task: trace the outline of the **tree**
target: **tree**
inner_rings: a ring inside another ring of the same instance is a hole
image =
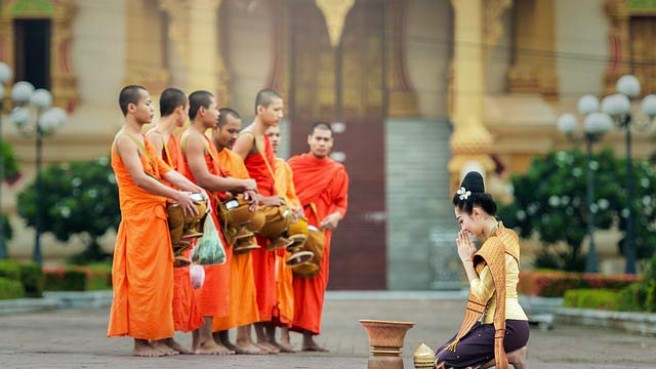
[[[0,140],[0,149],[2,151],[4,158],[4,178],[1,178],[10,184],[14,183],[19,179],[21,175],[19,171],[18,160],[11,145],[5,142]]]
[[[585,259],[581,252],[582,244],[586,234],[587,225],[586,176],[587,156],[577,150],[550,152],[546,157],[534,159],[526,173],[513,176],[514,201],[506,206],[500,206],[499,215],[506,225],[518,229],[521,237],[530,237],[535,231],[544,244],[544,248],[538,255],[535,266],[577,271],[583,271],[585,264]],[[615,158],[611,149],[605,149],[593,156],[590,166],[594,173],[594,183],[595,189],[592,209],[595,213],[595,229],[606,229],[618,224],[620,231],[625,232],[627,214],[626,205],[626,178],[625,159],[619,160]],[[656,238],[654,230],[656,219],[656,196],[656,175],[647,161],[636,161],[634,169],[635,183],[635,242],[638,258],[642,259],[650,257],[656,247]],[[561,241],[567,245],[565,249],[557,247]],[[618,245],[622,251],[623,240]]]
[[[0,179],[11,185],[17,181],[20,177],[18,162],[18,160],[11,146],[4,141],[0,141],[0,149],[2,153],[4,161],[3,160],[4,168],[3,173],[4,177]],[[5,243],[2,246],[6,245],[6,241],[10,240],[13,235],[13,231],[9,222],[8,218],[4,213],[0,213],[0,221],[4,222],[3,235]]]
[[[117,229],[120,219],[120,213],[118,199],[118,191],[114,174],[111,168],[107,156],[87,162],[75,162],[49,166],[42,173],[42,188],[45,189],[43,196],[42,226],[43,231],[51,233],[60,241],[67,241],[74,236],[81,237],[87,246],[85,251],[71,258],[74,263],[82,263],[109,259],[109,255],[102,253],[97,239],[103,235],[110,229]],[[36,218],[36,193],[35,184],[33,183],[18,194],[19,215],[26,220],[28,226],[34,227]]]

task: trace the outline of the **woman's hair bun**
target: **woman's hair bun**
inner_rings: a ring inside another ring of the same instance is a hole
[[[466,174],[461,183],[461,188],[465,188],[466,191],[470,191],[472,193],[485,193],[484,180],[482,174],[476,171],[471,171]]]

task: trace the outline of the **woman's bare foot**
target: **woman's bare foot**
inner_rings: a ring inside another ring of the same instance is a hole
[[[163,340],[159,340],[151,341],[151,346],[156,349],[160,351],[166,356],[172,356],[179,355],[179,352],[168,345],[166,342],[169,339],[165,339]]]
[[[135,339],[135,343],[133,351],[133,356],[144,357],[160,357],[165,356],[165,354],[151,345],[147,340]]]
[[[510,364],[512,364],[515,369],[528,369],[527,358],[527,346],[523,347],[507,354],[507,359]]]
[[[227,355],[231,355],[236,353],[230,350],[224,346],[216,343],[212,340],[208,340],[210,341],[200,342],[197,347],[194,351],[195,354],[204,355],[221,355],[219,356]]]

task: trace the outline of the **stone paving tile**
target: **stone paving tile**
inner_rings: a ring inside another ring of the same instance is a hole
[[[416,326],[408,332],[403,353],[406,368],[412,368],[411,357],[415,348],[423,342],[434,348],[451,337],[460,324],[464,305],[462,299],[446,299],[417,295],[404,298],[381,299],[368,295],[361,295],[369,299],[340,298],[334,294],[326,303],[323,332],[318,341],[332,351],[326,354],[312,354],[306,353],[269,356],[232,356],[226,357],[184,356],[149,359],[130,357],[131,339],[109,339],[105,337],[109,309],[65,310],[0,317],[0,368],[162,368],[249,368],[276,369],[280,368],[317,369],[321,368],[362,369],[367,367],[368,347],[365,331],[358,323],[358,319],[376,319],[417,322]],[[557,325],[552,331],[533,329],[529,345],[530,365],[532,369],[562,368],[567,369],[605,369],[656,368],[656,337],[635,335],[611,330]],[[183,344],[190,344],[190,335],[177,335]],[[301,337],[293,335],[293,342],[299,347]]]

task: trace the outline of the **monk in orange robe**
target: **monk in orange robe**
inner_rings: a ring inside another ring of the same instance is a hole
[[[265,89],[258,92],[255,103],[256,113],[254,121],[242,131],[234,146],[234,152],[243,158],[250,177],[256,181],[259,195],[275,199],[276,192],[273,168],[274,162],[273,150],[268,137],[265,133],[267,128],[278,124],[283,116],[283,100],[277,92],[269,89]],[[281,350],[270,343],[264,330],[267,323],[272,321],[272,315],[276,301],[275,270],[275,253],[267,250],[263,247],[253,251],[253,262],[260,322],[255,325],[258,344],[273,353],[277,353]],[[278,202],[265,204],[265,205],[276,206],[285,204],[281,197]],[[258,244],[265,247],[268,240],[258,237]]]
[[[332,233],[346,213],[348,198],[348,175],[343,165],[334,161],[328,157],[333,145],[333,131],[329,124],[321,122],[313,125],[311,132],[308,137],[309,153],[291,157],[288,162],[294,174],[294,183],[297,195],[304,209],[308,224],[324,230],[326,241],[324,254],[319,275],[311,278],[294,278],[294,318],[292,329],[303,333],[303,351],[326,351],[314,341],[314,336],[320,334],[323,303],[328,280],[329,269],[330,243]]]
[[[233,255],[231,266],[231,288],[230,313],[229,317],[214,320],[213,329],[215,341],[223,343],[227,347],[234,350],[239,354],[267,354],[268,351],[254,344],[250,333],[252,325],[260,320],[256,296],[255,282],[252,262],[253,258],[252,252]],[[231,151],[242,127],[242,121],[239,115],[235,110],[228,108],[221,108],[218,128],[214,130],[214,144],[219,152],[218,158],[225,175],[240,179],[250,179],[249,174],[241,157]],[[229,342],[228,329],[237,328],[236,345]]]
[[[174,134],[174,130],[183,126],[187,117],[189,105],[186,94],[181,90],[174,88],[168,88],[160,95],[160,119],[156,125],[147,132],[146,136],[153,146],[156,154],[166,162],[172,169],[179,170],[182,157],[179,140]],[[174,268],[173,317],[175,331],[190,332],[197,329],[203,325],[204,320],[199,310],[191,280],[189,266]],[[167,343],[167,345],[182,354],[192,354],[192,351],[184,347],[171,338]],[[188,259],[192,249],[188,249],[184,255]]]
[[[214,96],[206,91],[196,91],[189,96],[189,115],[191,123],[181,136],[181,145],[184,156],[182,173],[210,193],[211,217],[217,230],[221,235],[221,229],[217,215],[218,204],[224,196],[224,191],[239,192],[252,192],[256,190],[256,183],[251,179],[236,179],[225,176],[220,166],[216,149],[205,134],[208,129],[215,129],[218,123],[219,113],[217,102]],[[225,355],[235,353],[216,341],[212,338],[212,324],[214,317],[228,317],[230,313],[230,279],[232,251],[223,238],[226,255],[226,264],[205,266],[205,280],[203,286],[196,291],[200,310],[205,320],[205,324],[198,330],[193,333],[192,349],[199,354]]]
[[[118,185],[121,215],[121,222],[118,230],[112,270],[113,298],[108,329],[108,337],[131,336],[135,341],[133,354],[137,356],[154,357],[179,354],[167,344],[174,334],[172,306],[174,283],[173,254],[165,206],[167,198],[176,201],[187,215],[198,214],[189,194],[204,191],[175,171],[157,156],[151,144],[141,133],[141,128],[152,120],[153,113],[152,102],[148,91],[140,86],[131,85],[123,88],[119,97],[119,104],[126,120],[115,138],[111,152],[111,161]],[[162,179],[183,190],[177,190],[161,183]]]
[[[289,331],[293,321],[294,311],[293,284],[293,274],[292,269],[286,266],[285,262],[291,255],[287,250],[276,250],[276,275],[277,299],[273,315],[275,321],[281,328],[281,340],[278,344],[275,337],[275,331],[276,325],[270,325],[267,329],[268,338],[271,343],[280,348],[282,352],[290,353],[295,351],[290,342]],[[300,217],[304,217],[302,208],[296,193],[293,181],[293,174],[290,166],[281,157],[275,157],[275,180],[277,192],[283,196],[288,206],[295,213],[294,221]],[[281,141],[280,126],[273,126],[268,128],[266,132],[271,142],[274,153],[277,153]]]

